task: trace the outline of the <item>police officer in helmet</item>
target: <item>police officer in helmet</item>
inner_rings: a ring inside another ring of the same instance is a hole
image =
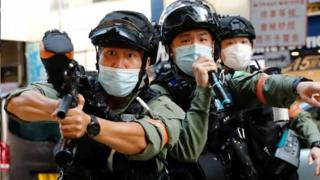
[[[214,44],[217,39],[217,33],[219,22],[213,6],[206,1],[190,1],[182,0],[174,2],[167,7],[160,17],[160,29],[162,41],[170,57],[169,61],[172,67],[171,71],[159,73],[151,86],[169,96],[181,107],[185,110],[187,114],[185,118],[186,126],[180,136],[180,142],[174,147],[168,160],[172,179],[203,179],[203,175],[198,170],[196,163],[206,143],[208,124],[208,113],[211,101],[211,90],[208,79],[209,73],[217,70],[216,65],[213,60]],[[220,162],[216,163],[212,163],[217,171],[222,169]],[[184,147],[192,146],[193,151],[184,151]],[[215,178],[218,178],[223,173],[216,173]]]
[[[250,22],[240,16],[226,16],[221,19],[221,32],[220,36],[221,40],[221,58],[223,63],[227,69],[240,70],[245,70],[248,68],[251,61],[251,57],[253,52],[253,41],[256,37],[254,28]]]
[[[78,106],[69,110],[63,120],[56,120],[55,111],[60,102],[56,96],[56,91],[49,85],[37,85],[22,89],[11,95],[6,108],[10,113],[26,121],[41,121],[45,120],[60,123],[60,131],[65,138],[74,139],[77,147],[73,161],[64,168],[62,179],[168,179],[164,163],[168,148],[172,147],[177,141],[179,136],[181,121],[184,117],[184,112],[169,99],[148,88],[146,69],[152,61],[152,53],[156,51],[157,45],[156,34],[151,24],[143,14],[131,11],[115,11],[106,15],[94,29],[90,32],[89,37],[97,49],[97,56],[98,78],[90,80],[90,86],[92,93],[87,96],[78,95]]]
[[[248,20],[240,16],[226,16],[221,19],[221,59],[223,64],[227,70],[244,70],[248,72],[253,73],[260,70],[254,66],[250,66],[251,59],[253,52],[253,41],[256,37],[254,28]],[[253,134],[249,137],[249,142],[253,142],[251,145],[252,151],[251,155],[255,161],[255,165],[262,173],[264,165],[267,159],[266,153],[260,149],[264,148],[263,146],[272,149],[271,145],[275,146],[279,139],[276,133],[279,133],[273,118],[273,112],[271,107],[265,107],[246,112],[245,117],[255,122],[249,122],[250,129],[256,129],[260,128],[260,134]],[[315,175],[319,175],[320,171],[320,162],[316,160],[320,158],[320,152],[319,145],[316,145],[320,138],[320,134],[316,126],[306,112],[302,112],[293,122],[290,122],[290,127],[307,140],[309,145],[311,145],[311,149],[309,157],[311,162],[314,161],[317,165]],[[267,74],[279,74],[282,72],[274,68],[268,68],[263,71]],[[296,172],[292,172],[291,174],[287,174],[281,179],[298,179]],[[260,178],[270,179],[273,172],[265,172]],[[256,150],[254,144],[264,144]],[[251,130],[251,134],[255,130]],[[272,177],[274,179],[280,177]],[[262,133],[261,129],[265,130]],[[254,142],[259,140],[261,142]],[[268,135],[268,138],[264,137]]]
[[[209,78],[217,68],[214,59],[218,57],[217,51],[219,43],[219,21],[214,9],[208,2],[197,0],[178,0],[169,5],[162,14],[160,20],[161,37],[166,49],[169,54],[172,67],[170,71],[160,72],[156,77],[151,87],[158,90],[163,94],[169,95],[170,98],[186,111],[185,122],[185,127],[180,135],[179,141],[173,148],[170,153],[169,162],[170,171],[172,179],[225,179],[229,176],[224,163],[220,157],[219,152],[220,145],[215,145],[216,124],[218,124],[215,111],[223,109],[223,101],[219,101],[218,93],[212,91],[217,84],[210,85]],[[251,108],[262,104],[257,95],[255,88],[262,74],[250,74],[243,72],[234,72],[228,74],[225,79],[226,84],[236,104],[235,109],[242,108]],[[267,105],[288,106],[296,96],[294,92],[293,83],[297,78],[292,78],[280,76],[270,78],[266,85],[270,83],[275,84],[276,89],[279,90],[278,94],[286,93],[286,96],[278,96],[273,98],[274,92],[269,89],[263,89],[264,93],[268,94],[267,99]],[[287,89],[278,82],[280,80],[288,82]],[[183,147],[187,147],[192,148],[192,151],[182,151]]]

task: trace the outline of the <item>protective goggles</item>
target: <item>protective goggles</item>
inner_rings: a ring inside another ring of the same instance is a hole
[[[147,50],[147,43],[145,38],[140,29],[130,22],[122,19],[118,19],[114,20],[106,21],[98,26],[93,30],[90,32],[89,37],[94,45],[98,45],[103,46],[113,45],[113,46],[117,44],[117,42],[122,44],[124,43],[133,44],[137,47],[139,47],[142,49]]]
[[[161,16],[161,18],[159,22],[162,28],[163,27],[168,28],[172,28],[183,25],[186,21],[187,17],[192,19],[195,22],[200,23],[204,23],[202,22],[208,23],[212,21],[213,19],[212,13],[209,8],[209,6],[207,10],[203,5],[203,7],[195,6],[194,7],[192,3],[180,3],[182,4],[178,4],[173,7],[168,7]]]

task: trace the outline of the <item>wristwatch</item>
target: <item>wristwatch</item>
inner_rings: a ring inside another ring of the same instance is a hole
[[[87,126],[87,133],[89,137],[94,137],[98,135],[100,131],[100,125],[96,117],[97,116],[91,115],[89,116],[91,116],[91,120],[89,124]]]
[[[320,148],[320,141],[315,141],[311,143],[311,150],[313,147],[317,147]]]

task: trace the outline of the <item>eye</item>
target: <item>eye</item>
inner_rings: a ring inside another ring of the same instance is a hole
[[[226,43],[228,45],[232,45],[233,43],[234,42],[230,41]]]
[[[209,40],[206,38],[202,38],[201,37],[200,42],[205,42]]]
[[[187,39],[183,39],[179,42],[183,43],[187,43],[191,40]]]
[[[247,39],[242,39],[241,42],[243,44],[249,44],[251,42]]]
[[[128,53],[128,57],[130,58],[134,58],[135,56],[135,54],[133,53]]]
[[[116,53],[117,52],[113,50],[109,50],[105,53],[107,53],[107,55],[112,56],[110,55],[115,55]]]
[[[128,59],[139,59],[140,55],[139,56],[139,52],[135,51],[129,51],[127,54]]]

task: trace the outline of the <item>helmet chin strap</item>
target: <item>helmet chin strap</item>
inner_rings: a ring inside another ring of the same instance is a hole
[[[96,68],[99,72],[99,55],[98,48],[99,47],[95,46],[96,54],[96,62],[95,66],[96,64]]]
[[[133,90],[132,91],[129,95],[131,95],[135,94],[138,90],[141,84],[143,78],[146,74],[146,66],[148,57],[148,53],[144,52],[143,54],[142,63],[139,74],[139,78],[137,83]],[[146,77],[146,81],[144,82],[149,83],[148,77]]]

